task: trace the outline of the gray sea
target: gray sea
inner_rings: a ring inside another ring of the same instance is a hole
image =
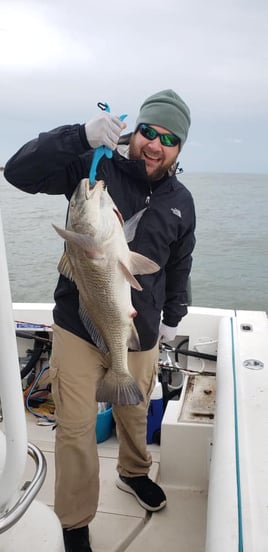
[[[192,193],[195,201],[197,218],[197,227],[196,234],[197,242],[193,257],[192,279],[192,304],[198,306],[217,307],[268,311],[268,175],[252,174],[214,174],[182,173],[179,177]],[[53,293],[57,279],[57,264],[63,249],[63,243],[50,224],[65,225],[67,202],[64,196],[48,196],[41,194],[35,196],[19,191],[6,182],[0,171],[0,205],[5,237],[12,298],[13,302],[53,302]]]

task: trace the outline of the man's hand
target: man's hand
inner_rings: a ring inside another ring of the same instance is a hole
[[[90,146],[95,149],[100,146],[105,146],[112,150],[114,150],[117,146],[121,131],[126,128],[126,124],[117,117],[112,115],[108,112],[103,112],[85,124],[85,130],[87,139]]]
[[[177,334],[177,326],[175,327],[171,327],[166,325],[162,322],[160,323],[159,332],[159,339],[162,341],[168,341],[166,342],[172,341],[174,340]]]

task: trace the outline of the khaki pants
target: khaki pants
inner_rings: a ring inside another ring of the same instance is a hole
[[[64,527],[76,528],[87,525],[95,516],[98,504],[99,490],[99,464],[95,428],[97,411],[96,390],[99,381],[109,367],[109,354],[104,354],[92,345],[58,326],[53,325],[53,344],[50,368],[53,397],[55,403],[57,424],[56,433],[55,456],[56,477],[55,486],[55,511]],[[136,406],[113,406],[113,411],[119,444],[118,473],[124,476],[147,475],[151,464],[151,455],[147,452],[146,442],[148,401],[155,382],[157,370],[158,344],[151,350],[143,352],[131,352],[128,356],[129,370],[135,378],[143,394],[145,401]]]

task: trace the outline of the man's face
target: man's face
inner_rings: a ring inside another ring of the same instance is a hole
[[[146,138],[138,131],[132,134],[130,142],[129,153],[129,158],[134,160],[136,159],[140,159],[144,160],[147,174],[150,180],[159,180],[175,162],[179,153],[179,145],[168,147],[161,144],[159,136],[152,140]],[[168,129],[154,125],[149,125],[159,133],[169,133]]]

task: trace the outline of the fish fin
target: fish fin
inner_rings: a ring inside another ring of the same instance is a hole
[[[160,268],[160,266],[156,263],[143,255],[140,254],[136,252],[130,251],[130,270],[132,274],[151,274],[157,272]]]
[[[142,291],[142,288],[139,283],[123,262],[119,260],[119,262],[118,260],[119,266],[123,273],[126,279],[133,288],[139,291]]]
[[[143,396],[134,378],[128,373],[117,373],[114,369],[109,369],[99,384],[96,393],[96,400],[99,402],[109,402],[109,403],[123,406],[128,405],[136,405],[144,400]]]
[[[127,341],[127,347],[133,351],[138,351],[141,349],[139,336],[135,326],[133,322],[131,326],[131,331]]]
[[[107,346],[106,345],[104,340],[99,331],[94,324],[91,319],[82,301],[80,299],[79,304],[79,315],[82,322],[85,328],[91,337],[93,341],[97,347],[101,352],[106,353],[109,351]]]
[[[133,215],[133,216],[124,223],[124,230],[125,236],[127,243],[131,242],[134,239],[137,227],[140,220],[142,216],[147,209],[147,207],[146,207]]]
[[[66,229],[60,228],[57,226],[53,224],[52,225],[53,227],[60,236],[61,237],[65,240],[68,241],[73,241],[75,240],[75,236],[79,235],[77,234],[76,233]]]
[[[63,275],[70,280],[74,281],[72,270],[72,268],[70,264],[69,259],[66,253],[64,253],[61,258],[58,264],[58,269],[59,273]]]
[[[92,238],[90,234],[82,234],[74,232],[70,230],[60,228],[53,224],[52,225],[56,231],[65,241],[70,242],[84,250],[87,254],[89,258],[96,259],[102,259],[105,257],[92,246]]]

